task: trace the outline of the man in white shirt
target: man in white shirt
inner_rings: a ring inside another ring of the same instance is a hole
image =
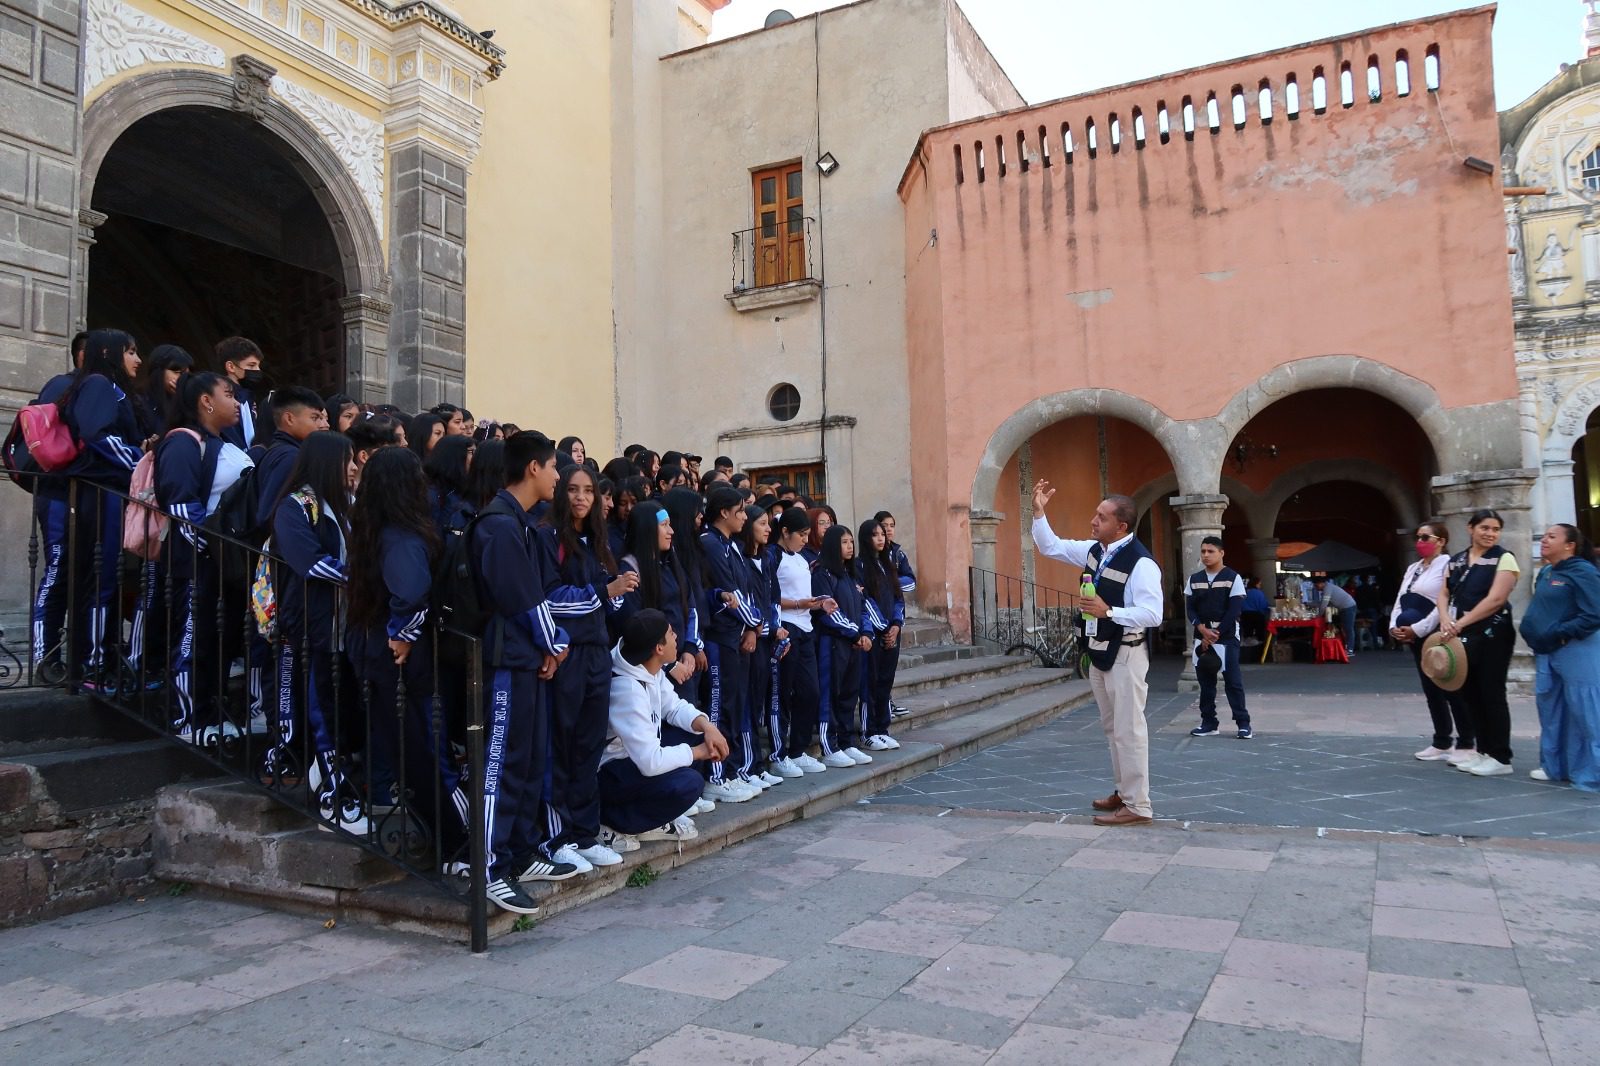
[[[1133,534],[1138,508],[1130,497],[1112,494],[1100,502],[1090,522],[1091,541],[1061,541],[1051,529],[1044,510],[1056,491],[1043,479],[1034,488],[1032,535],[1037,548],[1043,555],[1084,569],[1085,594],[1080,606],[1086,618],[1086,645],[1091,662],[1090,679],[1109,746],[1116,787],[1111,796],[1093,801],[1095,824],[1107,826],[1149,825],[1154,817],[1149,795],[1148,736],[1145,714],[1149,652],[1146,631],[1161,625],[1163,610],[1161,573],[1149,551]]]

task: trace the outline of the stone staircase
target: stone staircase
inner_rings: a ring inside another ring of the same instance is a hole
[[[714,813],[696,818],[700,837],[681,846],[655,842],[625,856],[624,864],[558,883],[533,885],[543,918],[623,888],[634,870],[647,864],[659,873],[791,821],[816,816],[1020,734],[1092,699],[1086,682],[1034,665],[1032,659],[983,654],[971,647],[925,643],[904,650],[893,699],[911,713],[893,723],[900,750],[875,753],[873,764],[792,779],[747,803],[720,805]],[[245,785],[207,783],[167,787],[158,797],[155,846],[156,876],[287,909],[466,939],[467,903],[411,879],[356,846],[313,828],[304,819]],[[509,932],[516,917],[490,908],[491,936]]]

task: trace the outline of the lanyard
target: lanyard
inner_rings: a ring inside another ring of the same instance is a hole
[[[1104,552],[1094,571],[1093,582],[1098,586],[1101,575],[1116,554],[1131,541],[1131,538],[1122,542],[1111,549]]]

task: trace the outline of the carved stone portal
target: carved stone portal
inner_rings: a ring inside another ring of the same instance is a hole
[[[234,109],[258,121],[271,97],[271,81],[278,72],[275,68],[250,55],[241,54],[232,59],[233,73]]]

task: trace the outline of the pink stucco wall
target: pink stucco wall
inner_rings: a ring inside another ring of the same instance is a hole
[[[900,188],[905,207],[913,468],[924,606],[948,607],[963,599],[970,548],[965,522],[978,462],[998,425],[1035,398],[1085,388],[1116,389],[1140,397],[1173,419],[1207,419],[1273,367],[1317,355],[1354,355],[1396,368],[1431,385],[1445,409],[1515,398],[1500,177],[1463,167],[1463,158],[1499,159],[1490,38],[1494,8],[1487,7],[1233,61],[927,132],[917,147]],[[1436,48],[1442,72],[1437,92],[1425,86],[1425,57]],[[1377,56],[1382,100],[1367,99],[1368,56]],[[1319,68],[1327,80],[1326,111],[1313,112],[1313,79]],[[1411,89],[1403,98],[1396,92],[1396,58],[1406,52]],[[1341,106],[1340,70],[1351,64],[1354,105]],[[1299,90],[1299,117],[1287,116],[1285,85],[1292,74]],[[1231,99],[1235,85],[1244,90],[1246,121],[1236,130]],[[1272,118],[1263,123],[1257,99],[1263,83],[1272,89]],[[1186,97],[1195,104],[1195,133],[1186,138],[1181,110]],[[1216,96],[1221,128],[1208,129],[1205,101]],[[1158,112],[1164,103],[1170,118],[1170,141],[1158,139]],[[1063,122],[1070,125],[1075,148],[1069,165],[1063,149]],[[1135,144],[1135,109],[1147,128],[1144,148]],[[1121,148],[1111,146],[1113,115],[1121,122]],[[1087,144],[1091,121],[1099,143],[1092,159]]]

